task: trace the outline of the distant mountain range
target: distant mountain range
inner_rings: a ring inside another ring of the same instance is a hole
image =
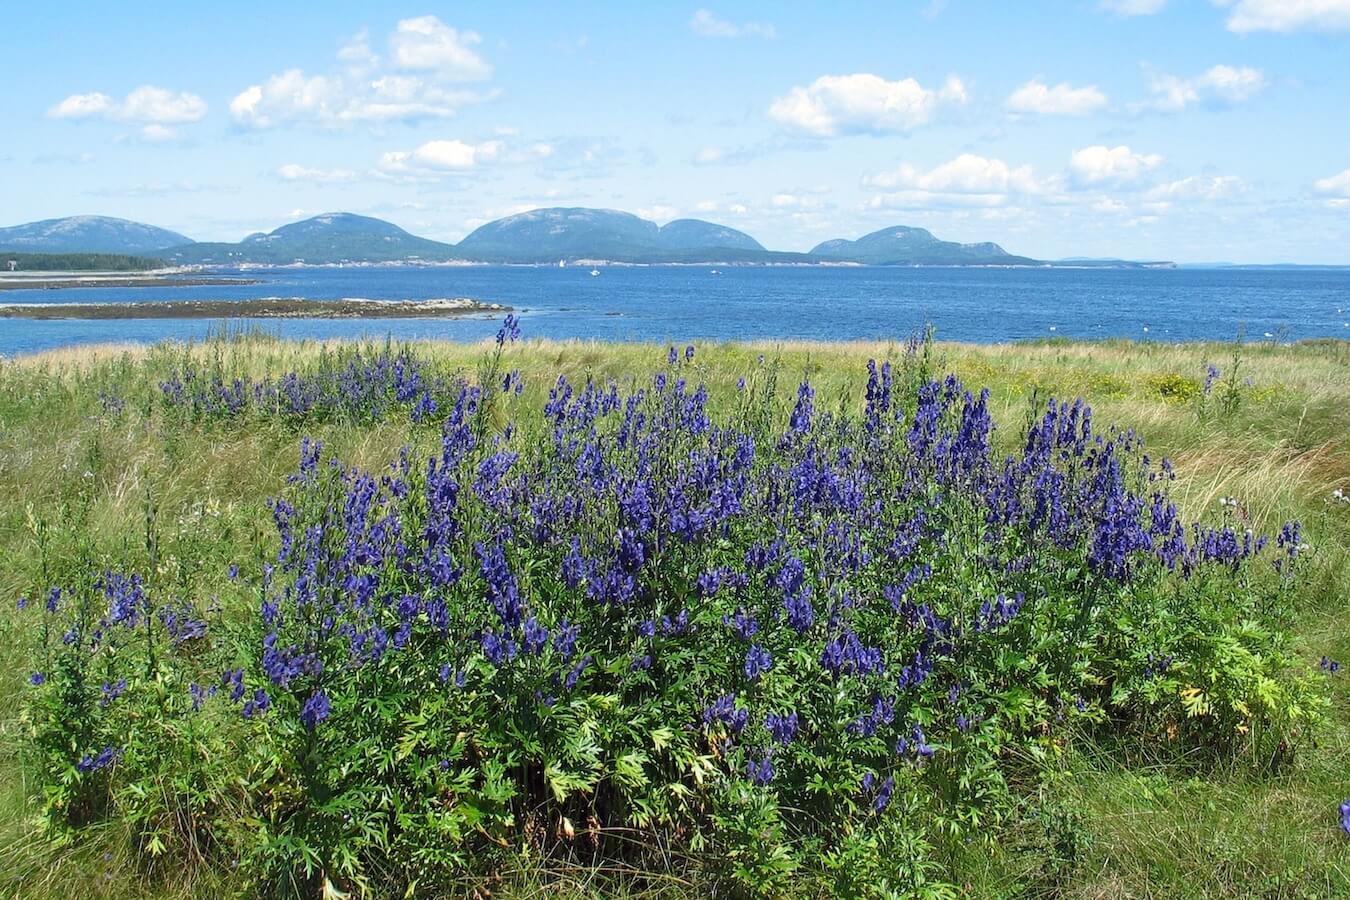
[[[385,262],[412,259],[443,261],[459,258],[453,245],[418,237],[386,221],[347,213],[331,213],[282,226],[269,233],[254,233],[237,243],[185,242],[180,246],[164,247],[160,255],[180,264],[290,264],[300,259],[310,263],[361,262]]]
[[[678,219],[663,226],[622,211],[582,208],[547,208],[512,215],[480,226],[456,245],[419,237],[383,220],[346,213],[330,213],[248,236],[238,243],[196,242],[174,232],[126,220],[94,216],[69,217],[0,229],[0,252],[51,253],[88,252],[153,255],[179,265],[308,264],[457,261],[523,264],[574,262],[753,264],[846,264],[887,266],[1032,266],[1065,265],[1154,266],[1172,264],[1098,260],[1047,262],[1011,254],[991,241],[966,244],[940,240],[926,229],[902,226],[883,229],[854,240],[838,239],[823,242],[807,253],[771,251],[743,231],[697,219]]]
[[[826,259],[861,263],[871,265],[1041,265],[1038,261],[1025,257],[1010,255],[999,245],[989,242],[963,244],[939,240],[926,229],[903,226],[895,226],[870,233],[856,240],[836,239],[821,243],[810,251],[810,255]]]
[[[679,219],[662,226],[629,213],[611,210],[580,208],[548,208],[529,211],[490,222],[476,229],[454,248],[461,258],[496,262],[537,263],[571,259],[584,259],[642,263],[697,261],[768,260],[774,256],[755,239],[735,229],[696,219]]]
[[[130,255],[153,254],[170,247],[191,243],[190,239],[173,231],[123,219],[98,216],[76,216],[45,220],[0,229],[0,251],[36,253],[100,253]]]

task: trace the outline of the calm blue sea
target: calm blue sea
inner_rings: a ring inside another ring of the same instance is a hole
[[[728,268],[715,275],[705,267],[605,268],[595,277],[584,267],[367,267],[276,270],[250,274],[262,283],[243,286],[7,291],[0,294],[0,303],[84,302],[263,297],[418,299],[466,296],[516,307],[530,337],[665,341],[756,339],[901,339],[931,321],[940,339],[991,342],[1050,337],[1089,338],[1117,337],[1166,341],[1234,338],[1242,326],[1249,338],[1291,340],[1316,337],[1350,338],[1350,269],[1234,270],[847,268]],[[220,324],[205,320],[35,321],[0,319],[0,354],[9,355],[75,344],[202,337]],[[253,323],[283,336],[478,339],[496,332],[495,316],[460,320],[269,320]]]

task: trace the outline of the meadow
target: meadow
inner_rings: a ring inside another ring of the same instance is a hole
[[[350,896],[1350,896],[1350,709],[1340,660],[1350,661],[1350,344],[950,343],[781,343],[666,346],[520,340],[508,323],[496,342],[342,345],[227,334],[201,344],[75,348],[0,362],[0,691],[0,890],[13,897]]]

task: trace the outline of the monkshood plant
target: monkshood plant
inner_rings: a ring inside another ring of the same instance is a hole
[[[395,351],[388,345],[376,351],[358,349],[351,352],[325,352],[312,372],[290,372],[276,378],[253,379],[228,374],[218,359],[202,363],[189,360],[159,385],[162,404],[167,414],[198,422],[229,420],[250,414],[271,415],[295,421],[318,421],[337,418],[358,421],[378,421],[399,409],[415,422],[434,417],[448,398],[452,399],[458,393],[459,381],[433,372],[407,349]]]
[[[148,672],[188,700],[181,717],[237,739],[223,766],[247,784],[248,828],[230,833],[259,891],[418,893],[512,853],[654,864],[661,849],[691,853],[742,893],[785,894],[801,883],[841,895],[944,894],[942,861],[960,845],[995,839],[1075,732],[1126,733],[1150,753],[1279,764],[1294,751],[1322,708],[1312,675],[1299,670],[1269,609],[1295,576],[1302,543],[1292,522],[1273,543],[1232,526],[1184,524],[1167,495],[1171,465],[1151,463],[1134,433],[1097,429],[1086,405],[1050,402],[1011,457],[996,454],[986,393],[968,393],[956,379],[930,380],[912,353],[901,370],[871,362],[861,411],[826,412],[809,382],[780,410],[772,364],[748,374],[729,413],[714,416],[690,347],[641,383],[556,382],[537,416],[516,407],[516,374],[501,374],[514,323],[508,322],[477,378],[437,404],[440,444],[428,458],[407,450],[381,472],[349,467],[306,438],[288,488],[271,504],[279,551],[256,578],[257,612],[236,629],[207,628],[210,655],[159,649]],[[115,799],[85,814],[114,816],[143,775],[126,749],[158,741],[148,716],[109,721],[86,713],[99,649],[68,650],[87,674],[75,689],[67,676],[34,685],[31,702],[66,739],[38,738],[58,773],[109,747],[97,794]],[[89,616],[117,622],[107,581],[88,590]],[[208,657],[225,670],[204,689],[199,670]],[[232,802],[202,789],[216,811]]]
[[[38,642],[25,716],[32,754],[44,785],[42,812],[48,833],[61,842],[74,836],[80,827],[110,817],[129,823],[150,862],[169,856],[177,863],[207,859],[234,839],[228,824],[244,802],[236,763],[240,728],[234,719],[203,711],[204,702],[215,693],[219,663],[211,649],[207,619],[214,613],[183,597],[156,604],[142,577],[109,570],[76,579],[18,604],[20,613],[33,619]]]

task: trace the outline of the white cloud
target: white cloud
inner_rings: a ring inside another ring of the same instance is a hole
[[[1157,154],[1139,154],[1124,145],[1111,148],[1101,145],[1095,145],[1072,152],[1070,168],[1076,180],[1081,184],[1094,185],[1111,183],[1120,184],[1135,182],[1145,173],[1161,164],[1164,158]]]
[[[240,92],[229,105],[233,122],[243,127],[266,128],[289,124],[308,124],[331,128],[354,124],[450,118],[464,105],[486,99],[482,93],[464,88],[461,83],[489,78],[493,69],[470,48],[482,39],[474,32],[459,32],[432,16],[401,20],[389,38],[389,59],[383,60],[370,49],[368,35],[364,30],[348,41],[336,55],[345,68],[335,73],[308,75],[299,68],[288,69]]]
[[[1105,10],[1124,16],[1133,16],[1152,15],[1161,11],[1166,4],[1167,0],[1101,0],[1100,7]]]
[[[892,208],[917,209],[988,207],[1004,206],[1014,197],[1046,194],[1055,188],[1055,181],[1038,179],[1030,166],[1013,167],[1001,160],[965,153],[928,171],[922,171],[909,164],[903,164],[896,169],[863,178],[863,186],[883,191],[866,201],[866,207],[875,209]]]
[[[470,48],[481,43],[481,37],[473,31],[460,32],[446,25],[435,16],[429,15],[399,21],[389,41],[393,64],[401,69],[433,71],[448,81],[480,81],[491,77],[492,67]]]
[[[269,127],[280,122],[310,119],[320,121],[333,122],[340,118],[345,99],[342,85],[339,79],[320,76],[306,76],[301,69],[291,69],[271,77],[261,85],[252,85],[235,97],[230,104],[230,113],[237,123],[260,127]]]
[[[1319,30],[1326,31],[1350,29],[1350,0],[1238,0],[1226,22],[1228,30],[1240,33],[1258,31],[1291,32],[1301,30]],[[1229,6],[1228,0],[1216,0],[1216,5]]]
[[[715,14],[706,9],[697,9],[688,25],[695,33],[703,37],[718,38],[734,38],[746,36],[753,36],[771,40],[777,36],[774,25],[752,21],[738,24],[718,18]]]
[[[321,183],[332,183],[350,181],[356,177],[354,172],[344,169],[335,169],[327,170],[291,163],[281,166],[277,171],[277,175],[286,181],[307,181]]]
[[[907,190],[874,195],[863,202],[862,208],[873,210],[895,209],[904,210],[915,210],[989,208],[1005,206],[1007,198],[1001,195],[983,194],[936,194],[923,191]]]
[[[1350,208],[1350,168],[1339,173],[1319,180],[1314,183],[1314,190],[1319,194],[1326,196],[1326,205],[1333,208]]]
[[[48,116],[54,118],[83,118],[108,115],[116,106],[115,102],[107,95],[100,92],[72,95],[67,97],[55,106],[48,110]]]
[[[255,125],[261,120],[260,109],[265,94],[261,85],[252,85],[233,98],[229,106],[230,116],[238,122],[245,121],[252,121]]]
[[[121,105],[117,117],[132,121],[165,124],[197,122],[205,116],[207,109],[205,101],[197,95],[185,92],[175,93],[165,89],[152,86],[142,86],[128,95]]]
[[[365,122],[408,121],[453,117],[461,106],[482,99],[474,93],[437,86],[419,77],[392,74],[364,82],[355,82],[340,76],[306,76],[302,70],[293,69],[271,77],[264,84],[251,86],[234,98],[230,105],[231,114],[237,124],[257,129],[293,123],[306,123],[334,127]]]
[[[926,172],[921,172],[907,163],[894,170],[864,178],[864,186],[887,189],[911,189],[934,193],[979,194],[1038,193],[1044,188],[1036,179],[1030,166],[1012,168],[1004,161],[965,153]]]
[[[383,154],[378,165],[381,171],[392,174],[462,172],[474,169],[482,163],[494,161],[500,157],[504,145],[499,141],[489,141],[477,144],[471,144],[457,139],[429,141],[410,151],[393,151]]]
[[[1257,68],[1216,65],[1196,77],[1187,79],[1165,74],[1154,77],[1150,85],[1153,98],[1145,103],[1136,105],[1135,109],[1149,109],[1165,112],[1176,112],[1197,104],[1215,107],[1230,106],[1245,102],[1264,89],[1267,83],[1264,73]]]
[[[201,97],[188,92],[176,92],[146,84],[136,89],[120,102],[101,92],[71,95],[48,110],[48,117],[70,119],[103,118],[112,120],[161,125],[180,124],[199,121],[206,115],[207,105]]]
[[[1007,107],[1014,112],[1074,116],[1085,115],[1103,108],[1108,104],[1107,97],[1094,85],[1076,88],[1065,82],[1051,87],[1036,78],[1019,87],[1011,94],[1006,103]]]
[[[906,132],[926,124],[942,104],[960,104],[966,101],[965,88],[959,78],[951,76],[940,90],[925,88],[912,78],[890,82],[874,74],[858,73],[844,76],[822,76],[806,87],[796,86],[770,106],[769,116],[790,130],[817,137],[863,133],[885,134]]]
[[[1191,176],[1182,179],[1155,186],[1146,192],[1145,196],[1149,201],[1164,202],[1189,199],[1216,200],[1228,198],[1246,190],[1246,185],[1241,178],[1234,176]]]
[[[725,148],[717,146],[706,146],[698,150],[693,157],[694,164],[699,165],[711,165],[722,161],[725,157],[727,153]]]

